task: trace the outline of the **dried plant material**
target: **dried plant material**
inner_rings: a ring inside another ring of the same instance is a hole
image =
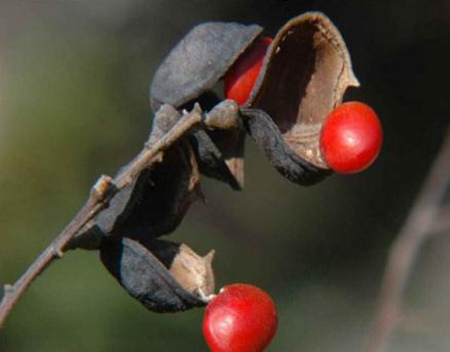
[[[231,100],[224,100],[213,107],[211,111],[207,112],[204,117],[205,124],[207,128],[199,130],[193,134],[190,140],[192,144],[198,163],[200,172],[205,175],[227,183],[235,190],[241,190],[243,186],[243,159],[245,132],[242,128],[238,104]]]
[[[256,38],[261,33],[262,27],[255,25],[247,26],[236,23],[208,22],[195,27],[175,46],[164,61],[159,67],[150,86],[150,98],[152,107],[155,112],[164,104],[169,104],[176,108],[179,108],[190,101],[195,100],[205,92],[213,88],[237,58]]]
[[[112,200],[110,208],[101,213],[97,219],[97,225],[105,234],[138,239],[153,238],[172,232],[179,225],[192,202],[201,197],[198,168],[193,151],[188,142],[181,142],[166,151],[160,164],[155,165],[153,169],[147,169],[142,172],[134,183],[119,194]]]
[[[204,294],[207,296],[214,294],[215,288],[214,274],[212,268],[212,261],[214,257],[214,251],[209,252],[206,256],[202,257],[199,256],[186,245],[182,244],[180,248],[180,253],[175,257],[173,262],[169,269],[169,271],[173,277],[177,280],[183,288],[190,292]]]
[[[157,252],[160,259],[152,252],[152,244],[148,241],[140,243],[128,238],[109,238],[104,240],[100,249],[100,257],[102,262],[108,270],[128,293],[149,309],[156,312],[172,312],[183,311],[195,307],[200,307],[206,304],[198,293],[199,289],[214,287],[213,276],[211,266],[211,261],[209,257],[201,258],[186,246],[164,241],[159,241],[153,244],[155,252]],[[193,265],[199,270],[180,270],[181,265]],[[175,269],[177,275],[172,275]],[[203,273],[204,277],[200,277]]]
[[[286,178],[295,183],[303,185],[311,185],[321,181],[327,176],[331,174],[331,170],[321,169],[316,167],[296,154],[285,141],[281,133],[271,117],[262,110],[252,109],[241,109],[242,114],[245,115],[247,128],[252,137],[263,150],[270,162],[278,171],[282,175]]]
[[[111,182],[106,193],[98,192],[91,192],[90,196],[85,204],[67,225],[54,239],[27,269],[19,279],[12,284],[5,285],[4,294],[0,302],[0,329],[5,321],[29,286],[34,282],[35,278],[45,270],[52,263],[57,259],[61,258],[63,254],[67,249],[71,248],[70,243],[76,235],[81,233],[86,226],[99,214],[103,212],[110,204],[111,200],[124,189],[129,187],[130,183],[140,175],[143,170],[150,168],[155,164],[161,162],[160,155],[180,141],[187,137],[193,130],[201,125],[202,121],[202,117],[198,109],[194,108],[191,112],[184,114],[180,119],[166,134],[153,144],[145,146],[130,162],[127,166],[123,168]],[[103,237],[103,242],[107,240]]]
[[[234,190],[240,190],[243,188],[244,176],[244,161],[243,156],[244,148],[245,132],[240,130],[238,134],[236,131],[207,131],[200,130],[193,135],[192,144],[196,154],[199,166],[199,170],[206,176],[228,183]],[[226,145],[229,141],[233,141],[234,148],[229,148],[219,149],[218,145]]]
[[[150,98],[153,109],[157,110],[164,104],[169,104],[178,109],[183,109],[190,101],[201,101],[204,94],[209,92],[219,81],[232,65],[237,58],[248,48],[261,32],[262,28],[256,25],[247,26],[236,23],[209,22],[194,27],[172,50],[168,56],[158,69],[150,87]],[[195,144],[201,167],[202,173],[228,183],[235,189],[242,189],[244,177],[244,162],[243,157],[245,134],[241,129],[230,129],[226,131],[218,131],[208,137],[204,136],[198,137]]]
[[[267,53],[262,70],[245,108],[263,110],[273,121],[282,136],[283,140],[292,152],[318,169],[328,170],[328,166],[322,158],[319,148],[319,136],[323,121],[333,109],[342,103],[343,96],[348,86],[359,86],[358,81],[353,73],[349,54],[344,41],[337,29],[327,17],[320,13],[307,13],[291,20],[278,32]],[[260,146],[267,151],[267,139],[271,138],[269,129],[261,132],[264,128],[259,126],[261,122],[257,120],[250,123],[249,132]]]
[[[147,143],[148,145],[152,145],[162,138],[180,119],[182,115],[172,106],[167,104],[163,104],[155,114],[153,120],[152,128]],[[201,114],[202,112],[199,106],[196,106],[193,108]]]
[[[239,106],[234,100],[226,99],[215,106],[205,115],[205,123],[209,128],[204,131],[198,131],[194,136],[196,140],[195,143],[201,172],[206,175],[228,183],[234,190],[242,190],[244,183],[244,158],[245,132],[243,128],[239,112]]]
[[[126,187],[117,194],[111,201],[109,207],[99,214],[95,220],[78,238],[86,238],[87,243],[93,243],[92,238],[98,238],[99,233],[109,236],[113,235],[124,237],[130,236],[134,238],[154,238],[171,232],[179,225],[192,202],[203,197],[200,188],[200,176],[194,152],[187,140],[181,140],[159,155],[159,162],[155,163],[152,168],[145,169]],[[174,108],[168,105],[164,105],[155,116],[152,131],[146,145],[154,145],[180,120],[181,116]],[[77,245],[84,241],[77,239]]]
[[[151,85],[151,104],[156,113],[150,137],[141,152],[116,174],[113,179],[103,177],[79,212],[19,279],[12,285],[5,285],[5,294],[0,303],[0,327],[30,283],[51,263],[62,256],[65,250],[77,248],[99,249],[102,262],[109,271],[130,294],[151,310],[162,312],[174,312],[205,305],[205,297],[214,293],[214,276],[211,264],[214,251],[202,258],[187,246],[154,239],[177,229],[192,201],[202,197],[200,189],[199,172],[226,182],[236,189],[241,189],[243,184],[243,160],[245,128],[263,149],[271,162],[284,176],[297,183],[310,184],[317,182],[330,173],[319,152],[318,145],[320,129],[325,118],[332,109],[341,103],[343,95],[348,86],[357,86],[346,47],[338,31],[326,17],[319,13],[309,13],[292,20],[282,28],[275,38],[266,56],[262,70],[246,106],[240,108],[230,100],[219,103],[210,90],[224,75],[240,55],[246,51],[263,30],[257,25],[248,26],[232,23],[209,23],[197,26],[175,47],[158,70]],[[208,111],[203,112],[199,104],[208,100],[216,105],[206,105]],[[189,113],[184,109],[193,106]]]
[[[162,240],[154,240],[150,241],[140,242],[148,249],[168,268],[169,272],[182,287],[189,292],[196,294],[204,295],[208,296],[214,294],[215,290],[215,282],[214,273],[212,267],[212,262],[214,258],[215,250],[210,251],[206,256],[201,257],[185,244],[181,244]]]

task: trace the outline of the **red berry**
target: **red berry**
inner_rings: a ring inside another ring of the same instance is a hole
[[[207,306],[203,322],[203,331],[206,341],[212,352],[261,352],[268,346],[275,334],[278,323],[278,319],[276,307],[270,296],[265,292],[254,286],[246,284],[234,284],[224,287],[222,290]]]
[[[239,105],[243,105],[248,99],[258,76],[268,47],[273,40],[269,38],[258,37],[249,49],[241,55],[225,75],[224,80],[225,95],[227,99],[234,99]]]
[[[320,144],[321,152],[325,160],[331,169],[337,172],[344,174],[357,173],[367,168],[374,162],[380,151],[383,138],[383,134],[381,125],[377,115],[373,109],[367,105],[359,102],[347,102],[338,107],[330,113],[323,125],[320,138]]]

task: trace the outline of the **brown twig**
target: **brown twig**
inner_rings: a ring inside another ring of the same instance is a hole
[[[0,303],[0,329],[4,324],[6,319],[22,295],[33,281],[40,274],[56,259],[61,258],[67,245],[74,236],[92,219],[102,210],[106,207],[115,194],[128,185],[144,170],[160,160],[160,154],[202,122],[201,112],[199,108],[195,108],[189,114],[183,115],[170,131],[155,143],[151,145],[146,145],[144,148],[122,172],[113,180],[106,176],[102,176],[93,188],[90,197],[86,203],[74,218],[67,226],[51,243],[17,281],[12,285],[5,285],[4,290],[4,294]]]
[[[439,208],[446,189],[450,181],[450,131],[448,131],[443,145],[433,164],[419,195],[401,230],[391,248],[381,287],[380,300],[377,312],[365,351],[370,352],[381,352],[386,351],[390,337],[402,315],[402,298],[414,263],[422,244],[435,230],[434,221],[439,213]]]
[[[441,233],[446,231],[450,231],[450,204],[449,204],[440,208],[437,214],[436,215],[435,220],[433,224],[431,229],[433,233]]]

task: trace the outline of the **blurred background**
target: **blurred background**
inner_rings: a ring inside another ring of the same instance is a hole
[[[371,169],[351,177],[334,175],[315,187],[303,188],[290,183],[272,169],[260,151],[248,139],[246,159],[246,183],[244,192],[234,192],[226,185],[204,178],[203,188],[208,204],[196,203],[172,238],[189,244],[200,254],[216,248],[215,269],[218,287],[235,282],[248,282],[262,287],[274,297],[280,312],[280,329],[268,351],[348,352],[361,350],[369,330],[388,249],[406,217],[445,133],[449,117],[450,2],[446,0],[370,1],[193,0],[50,0],[34,1],[0,0],[0,284],[14,281],[82,206],[92,185],[102,173],[111,175],[141,149],[152,123],[147,91],[152,75],[169,50],[191,28],[202,21],[232,21],[262,24],[270,37],[290,18],[309,10],[324,11],[340,29],[352,55],[354,70],[363,87],[348,92],[346,100],[363,100],[377,109],[385,130],[385,144],[381,157]],[[101,265],[96,252],[72,251],[38,278],[17,306],[0,335],[0,352],[113,351],[207,351],[201,332],[202,310],[163,315],[149,312],[123,290]],[[448,351],[450,347],[450,282],[446,268],[450,265],[450,237],[436,236],[424,246],[407,291],[406,304],[417,311],[426,312],[428,319],[414,328],[399,328],[395,334],[391,351]]]

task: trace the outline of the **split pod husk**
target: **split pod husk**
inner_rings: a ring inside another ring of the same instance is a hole
[[[246,130],[263,150],[271,163],[283,175],[294,182],[307,185],[315,183],[332,173],[321,155],[319,145],[319,136],[322,125],[329,113],[341,103],[346,89],[359,84],[352,70],[350,57],[342,36],[330,20],[322,13],[310,12],[292,19],[279,30],[267,52],[261,72],[249,98],[241,110]],[[205,23],[194,28],[171,52],[156,73],[150,89],[152,107],[157,108],[164,102],[179,108],[192,101],[198,101],[214,87],[236,60],[249,49],[256,38],[261,35],[262,29],[258,26],[245,26],[235,23]],[[244,136],[241,130],[206,133],[210,140],[205,143],[198,137],[196,147],[200,168],[206,174],[226,181],[236,188],[236,184],[243,186],[243,162]],[[209,145],[217,145],[221,141],[218,150],[222,152],[225,165],[204,163],[203,160],[213,160],[214,151]],[[229,177],[226,172],[231,173],[235,180]]]
[[[150,99],[152,108],[155,112],[165,103],[179,109],[188,106],[193,102],[200,102],[214,95],[209,93],[237,59],[252,43],[262,33],[262,27],[255,25],[248,26],[236,23],[209,22],[194,27],[172,50],[156,72],[150,87]],[[243,187],[243,159],[245,132],[239,129],[228,131],[204,131],[194,134],[194,140],[200,168],[204,174],[229,183],[235,190]],[[214,104],[220,100],[212,98]]]
[[[127,238],[120,238],[110,237],[104,239],[100,248],[100,257],[103,264],[129,294],[150,310],[157,312],[174,312],[183,311],[191,308],[204,306],[206,303],[202,297],[214,293],[215,285],[211,263],[215,252],[212,251],[204,257],[199,256],[185,245],[161,240],[137,241]]]
[[[319,143],[322,125],[330,112],[342,103],[343,95],[349,86],[358,86],[359,84],[352,70],[350,57],[344,41],[338,30],[326,16],[320,13],[307,13],[291,20],[279,30],[267,53],[260,74],[253,90],[241,113],[247,117],[246,124],[249,133],[260,147],[264,150],[270,161],[282,174],[292,181],[302,184],[311,184],[319,181],[331,171],[321,155]]]

